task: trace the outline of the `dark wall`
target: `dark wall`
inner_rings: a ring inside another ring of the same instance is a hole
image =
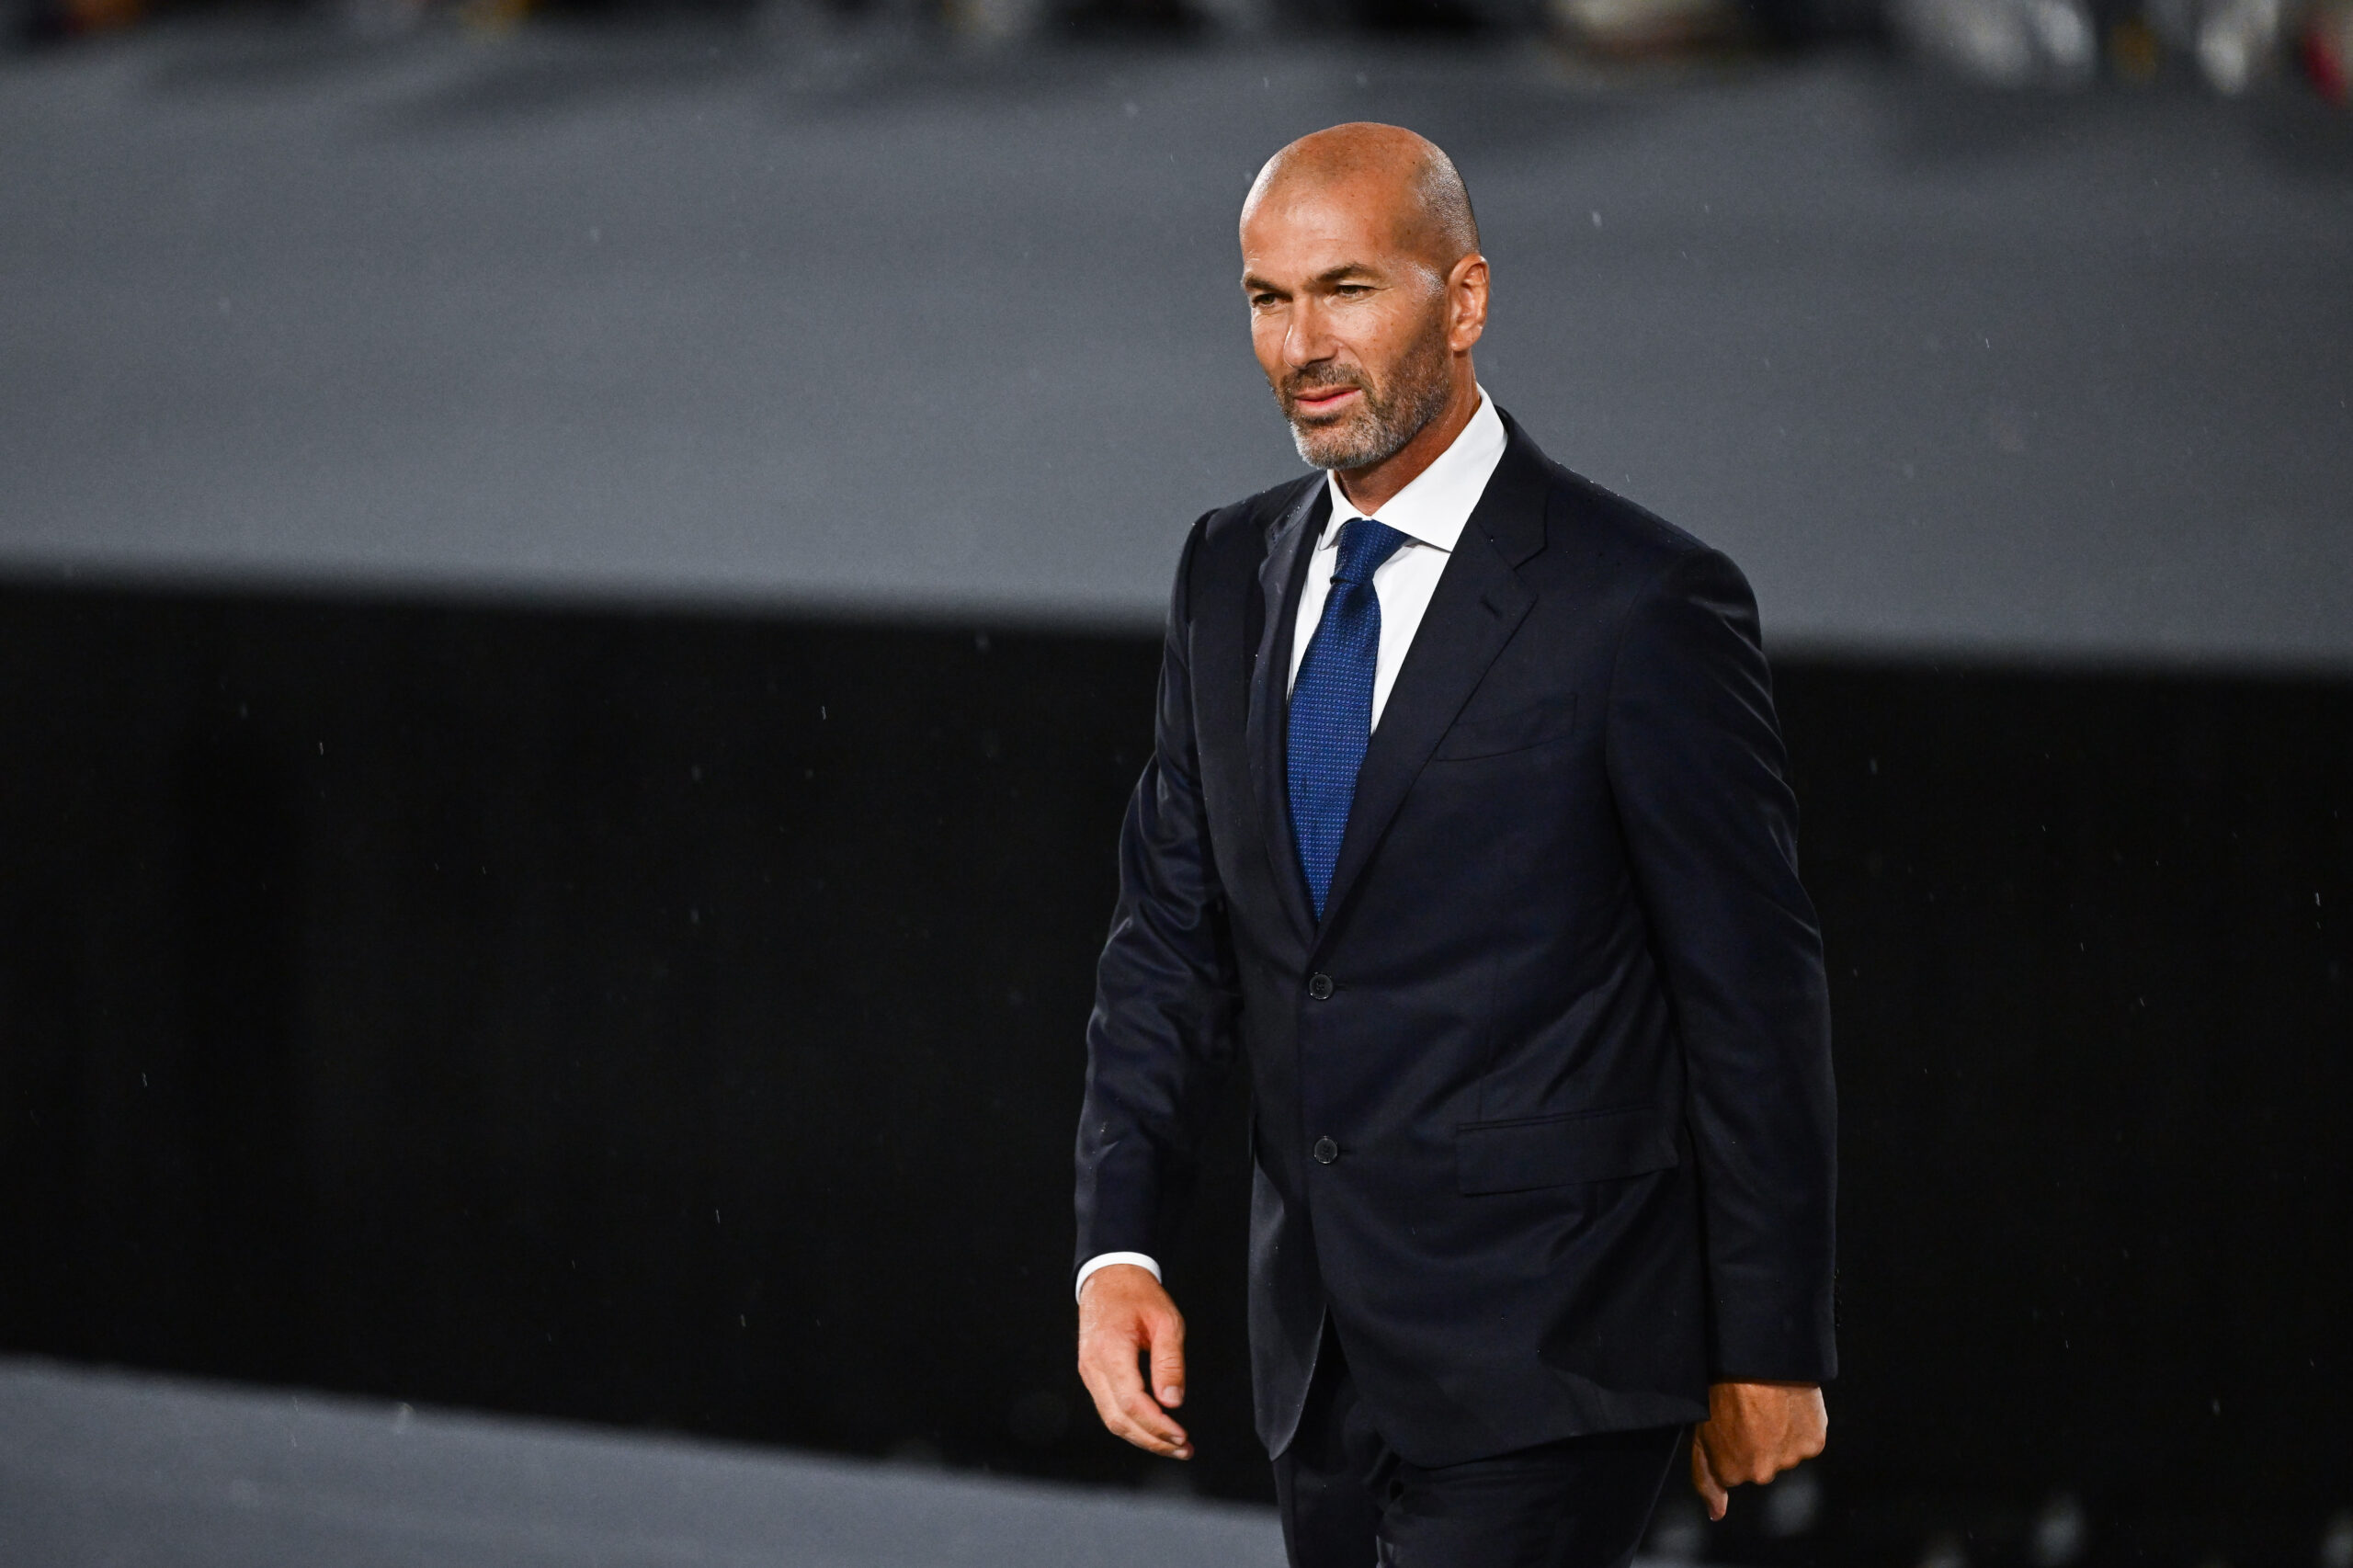
[[[1148,738],[1152,641],[787,621],[20,590],[0,591],[0,1347],[1086,1478],[1142,1478],[1153,1466],[1095,1431],[1069,1364],[1067,1167],[1094,953],[1111,899],[1111,835]],[[2353,1306],[2346,901],[2353,891],[2353,685],[1784,663],[1779,692],[1805,811],[1805,862],[1831,946],[1844,1114],[1844,1347],[1824,1538],[1752,1551],[1881,1556],[1946,1524],[1975,1528],[1981,1562],[2015,1553],[2026,1507],[2058,1487],[2080,1494],[2119,1561],[2307,1561],[2320,1518],[2349,1499],[2332,1420],[2353,1398],[2341,1328]],[[1241,1370],[1237,1120],[1171,1270],[1194,1320],[1197,1484],[1230,1495],[1264,1494]]]
[[[6,965],[0,991],[10,1128],[0,1320],[13,1346],[225,1373],[880,1451],[912,1440],[977,1460],[1008,1449],[1008,1413],[1048,1465],[1087,1462],[1052,1406],[1068,1396],[1068,1169],[1092,961],[1111,898],[1110,836],[1147,740],[1153,649],[1131,643],[781,624],[16,594],[0,603]]]
[[[2326,1508],[2353,1502],[2340,1415],[2353,1392],[2343,1325],[2353,1319],[2353,1142],[2343,1131],[2352,1096],[2353,686],[2266,681],[1796,666],[1780,682],[1804,814],[1803,862],[1829,943],[1842,1113],[1843,1427],[1836,1475],[1901,1520],[1965,1490],[2032,1501],[2057,1486],[2079,1492],[2156,1561],[2312,1562]]]

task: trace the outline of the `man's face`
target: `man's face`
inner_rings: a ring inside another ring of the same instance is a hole
[[[1246,213],[1243,223],[1244,286],[1251,313],[1254,351],[1291,428],[1302,458],[1319,468],[1352,471],[1381,461],[1401,449],[1446,406],[1450,364],[1445,278],[1401,243],[1387,192],[1337,184],[1293,191],[1271,190]]]

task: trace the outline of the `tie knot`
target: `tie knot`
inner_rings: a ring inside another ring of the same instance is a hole
[[[1370,517],[1358,517],[1345,521],[1339,532],[1337,543],[1337,563],[1333,574],[1336,581],[1353,583],[1368,582],[1374,572],[1405,541],[1406,535]]]

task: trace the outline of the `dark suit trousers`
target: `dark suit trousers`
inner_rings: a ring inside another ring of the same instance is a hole
[[[1290,1568],[1623,1568],[1641,1543],[1663,1484],[1685,1452],[1688,1427],[1669,1426],[1573,1437],[1487,1459],[1436,1468],[1415,1466],[1389,1449],[1359,1399],[1337,1339],[1327,1324],[1296,1437],[1273,1463],[1279,1511]]]

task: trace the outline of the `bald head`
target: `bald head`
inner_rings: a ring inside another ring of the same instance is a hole
[[[1307,203],[1335,201],[1385,219],[1397,246],[1443,275],[1460,259],[1479,250],[1479,233],[1467,190],[1450,158],[1434,143],[1407,129],[1371,122],[1351,122],[1310,134],[1280,149],[1260,170],[1245,202],[1242,218],[1245,229],[1257,212]]]

